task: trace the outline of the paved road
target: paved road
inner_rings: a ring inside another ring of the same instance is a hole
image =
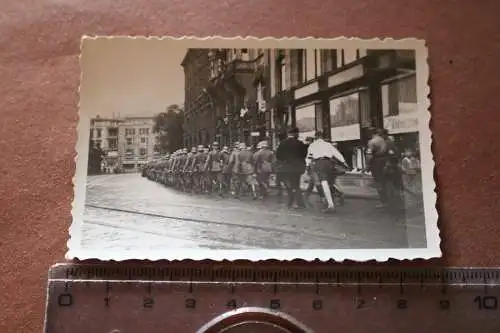
[[[137,248],[155,250],[178,248],[243,249],[270,249],[277,248],[300,249],[384,248],[425,247],[425,234],[423,213],[419,210],[406,217],[396,217],[383,210],[377,209],[373,200],[350,199],[335,214],[325,215],[312,208],[302,211],[290,211],[274,198],[266,202],[253,201],[249,198],[238,199],[186,194],[150,181],[137,174],[88,176],[86,207],[84,222],[82,247],[93,249],[132,249]]]

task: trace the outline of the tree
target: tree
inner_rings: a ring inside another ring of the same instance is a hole
[[[165,112],[164,111],[156,116],[155,121],[154,131],[160,135],[160,149],[162,154],[171,153],[180,148],[183,147],[183,118],[184,120],[183,110],[178,104],[168,105]]]

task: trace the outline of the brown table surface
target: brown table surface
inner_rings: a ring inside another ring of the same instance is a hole
[[[467,266],[500,266],[499,248],[500,244],[500,205],[496,196],[500,187],[500,153],[497,142],[500,122],[497,97],[500,93],[500,26],[498,22],[499,2],[494,0],[400,1],[391,0],[335,1],[313,0],[306,1],[274,0],[235,1],[175,0],[168,1],[50,0],[2,1],[0,13],[0,175],[0,246],[2,258],[0,265],[0,332],[41,332],[44,312],[46,273],[51,264],[62,261],[66,251],[67,231],[71,218],[70,213],[74,167],[79,75],[78,53],[80,37],[84,35],[205,35],[304,36],[415,37],[427,39],[430,49],[430,58],[434,144],[433,148],[437,164],[436,176],[439,189],[439,206],[444,259],[432,261],[428,265]]]

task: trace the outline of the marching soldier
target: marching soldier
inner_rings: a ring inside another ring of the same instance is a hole
[[[235,142],[233,146],[233,148],[230,154],[227,166],[226,171],[229,176],[229,184],[233,196],[237,196],[239,192],[239,187],[238,174],[237,163],[236,163],[238,152],[239,154],[239,142]]]
[[[228,166],[231,153],[230,152],[227,146],[224,146],[221,151],[222,170],[221,174],[222,182],[222,191],[223,193],[227,193],[230,189],[230,182],[231,172],[228,171]]]
[[[256,180],[259,186],[259,198],[262,199],[267,196],[269,187],[269,178],[273,170],[272,171],[275,160],[274,152],[268,148],[268,144],[267,141],[260,141],[257,146],[257,152],[255,152],[253,157],[255,165]]]
[[[202,192],[206,191],[206,187],[205,172],[204,168],[206,160],[205,148],[203,145],[199,145],[197,150],[196,159],[195,163],[196,181],[198,189]]]
[[[256,183],[254,174],[255,170],[254,165],[253,154],[251,150],[247,148],[246,143],[240,143],[240,150],[236,158],[236,162],[239,181],[240,185],[239,189],[241,192],[241,185],[245,184],[251,189],[252,195],[255,200],[257,198],[256,187]]]
[[[190,152],[187,155],[186,162],[183,169],[186,181],[187,181],[187,188],[185,188],[191,191],[193,191],[194,187],[194,182],[193,173],[195,164],[196,156],[196,147],[192,147]]]
[[[180,153],[178,167],[180,186],[181,190],[186,191],[187,189],[187,174],[186,174],[184,169],[187,161],[187,152],[188,154],[187,148],[183,148]]]
[[[215,141],[212,145],[212,150],[207,154],[207,158],[205,163],[204,170],[207,171],[208,179],[209,180],[208,185],[209,191],[212,192],[214,191],[214,185],[216,185],[218,190],[219,194],[222,194],[222,180],[223,182],[222,175],[222,154],[219,148],[219,143]]]

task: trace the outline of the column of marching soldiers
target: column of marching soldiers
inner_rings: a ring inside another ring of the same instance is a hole
[[[201,145],[189,151],[185,148],[179,150],[159,162],[149,163],[142,171],[142,175],[150,179],[181,191],[197,193],[216,193],[222,196],[229,194],[236,197],[249,193],[254,199],[263,199],[269,195],[271,173],[276,175],[275,184],[278,191],[278,197],[282,196],[283,185],[286,190],[288,199],[288,207],[293,208],[294,201],[298,208],[306,208],[300,184],[302,175],[306,170],[310,178],[308,187],[305,193],[305,202],[315,187],[326,207],[324,212],[334,212],[336,199],[343,203],[343,192],[335,184],[335,178],[339,175],[344,173],[348,167],[341,153],[329,142],[324,141],[322,132],[316,132],[316,139],[310,137],[306,139],[307,144],[297,139],[299,132],[297,128],[292,128],[288,134],[288,138],[281,140],[276,153],[268,147],[267,141],[262,141],[258,143],[255,150],[244,143],[236,142],[231,149],[225,146],[221,150],[218,142],[214,142],[209,149]]]
[[[257,143],[256,150],[244,143],[237,142],[230,148],[226,146],[221,148],[218,142],[213,142],[210,148],[200,145],[189,150],[186,148],[180,149],[171,154],[166,156],[164,160],[148,163],[143,170],[143,176],[167,186],[186,192],[195,193],[215,193],[221,196],[230,195],[237,197],[248,193],[255,199],[264,199],[269,193],[270,176],[276,170],[276,162],[275,153],[268,146],[267,140]]]

